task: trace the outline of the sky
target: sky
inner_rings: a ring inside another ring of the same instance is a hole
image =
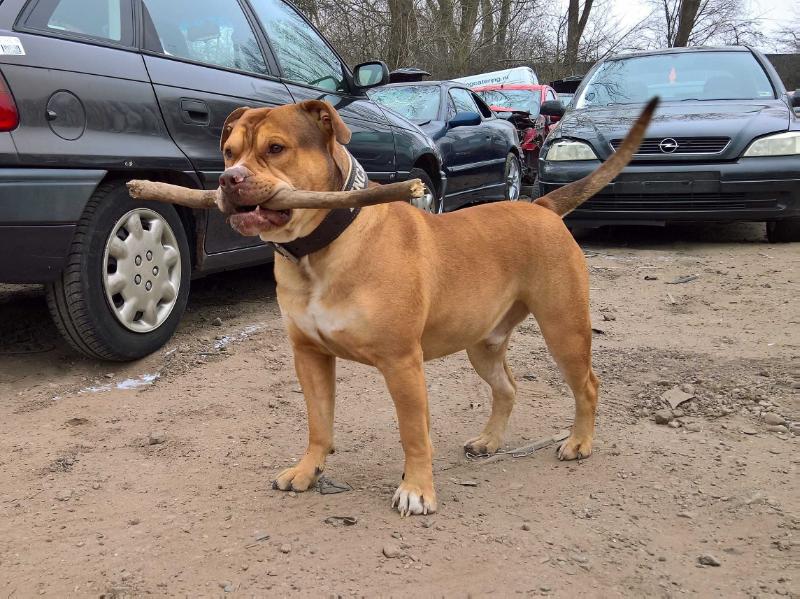
[[[799,0],[745,0],[749,7],[749,13],[758,18],[761,28],[767,39],[775,38],[772,34],[789,23],[794,16],[793,8]],[[647,16],[651,10],[646,0],[611,0],[613,13],[623,26],[632,27]],[[758,49],[770,52],[780,48],[768,45]],[[566,2],[562,1],[566,7]]]

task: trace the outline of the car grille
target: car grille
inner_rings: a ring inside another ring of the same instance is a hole
[[[580,207],[578,210],[604,211],[647,212],[676,212],[738,210],[760,210],[777,208],[779,199],[775,197],[761,198],[753,198],[751,194],[739,193],[720,194],[714,193],[696,193],[694,194],[664,194],[630,195],[602,194],[595,196]]]
[[[717,154],[723,151],[730,141],[729,137],[685,137],[665,138],[648,138],[644,139],[636,155],[638,156],[647,155],[657,155],[696,154]],[[671,145],[671,141],[677,142],[677,148],[672,152],[662,150],[662,144],[666,141],[665,147]],[[613,149],[616,151],[624,140],[620,139],[615,139],[610,142]]]

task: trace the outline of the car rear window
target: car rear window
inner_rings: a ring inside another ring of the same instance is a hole
[[[133,43],[132,10],[131,0],[38,0],[29,11],[24,23],[26,28],[49,32],[60,36],[71,37],[76,36],[129,45]]]
[[[474,92],[478,95],[489,105],[505,108],[509,108],[516,111],[525,112],[529,112],[533,117],[538,116],[540,103],[540,91],[532,90],[481,90]]]
[[[763,68],[750,52],[729,51],[705,52],[685,52],[633,57],[607,61],[598,68],[587,83],[576,103],[577,108],[601,105],[644,103],[654,96],[660,96],[663,101],[695,101],[769,99],[775,97],[773,88]]]

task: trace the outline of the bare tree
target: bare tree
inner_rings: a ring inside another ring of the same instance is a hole
[[[737,44],[758,42],[761,37],[757,20],[748,14],[744,0],[650,0],[650,4],[655,9],[648,28],[654,36],[654,44],[658,46],[679,47],[701,45],[712,43],[728,43]]]
[[[579,5],[579,0],[569,0],[567,16],[567,40],[565,58],[565,64],[574,66],[577,61],[579,47],[581,38],[588,22],[591,11],[593,0],[584,0],[583,10],[581,11]]]
[[[700,7],[700,0],[681,0],[678,11],[678,23],[672,45],[676,47],[686,47],[695,25]],[[665,8],[668,2],[664,0]]]

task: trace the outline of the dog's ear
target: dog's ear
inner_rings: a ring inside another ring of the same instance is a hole
[[[309,100],[300,103],[301,108],[309,112],[316,121],[322,131],[334,137],[338,143],[344,145],[350,142],[352,135],[351,131],[344,122],[334,107],[328,101],[314,100]]]
[[[223,125],[222,130],[220,144],[220,151],[222,151],[227,140],[236,122],[250,107],[240,107],[233,111],[226,119]]]

